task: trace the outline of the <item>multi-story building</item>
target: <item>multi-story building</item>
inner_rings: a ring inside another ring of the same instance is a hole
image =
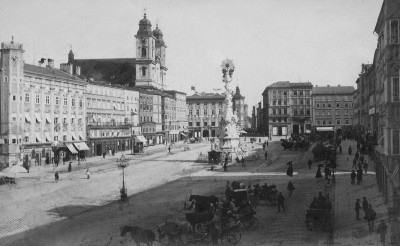
[[[286,136],[292,133],[295,134],[303,133],[311,129],[311,95],[312,85],[310,82],[300,83],[292,83],[288,81],[282,81],[280,82],[276,82],[269,86],[267,86],[263,93],[263,105],[265,113],[265,117],[263,118],[264,124],[264,132],[270,136]]]
[[[330,127],[331,131],[336,131],[344,126],[349,126],[353,124],[353,94],[355,90],[353,86],[327,86],[325,87],[317,86],[312,89],[313,112],[312,117],[314,125],[317,131],[320,127],[330,130],[326,127]]]
[[[0,169],[22,161],[27,165],[40,165],[44,163],[49,164],[54,156],[51,145],[55,142],[63,142],[66,156],[77,152],[72,143],[84,143],[86,136],[86,127],[85,120],[86,110],[84,93],[88,84],[83,80],[59,69],[54,68],[54,60],[48,59],[48,65],[44,64],[45,58],[37,65],[25,64],[23,54],[23,44],[12,41],[1,45],[0,84],[0,123]]]
[[[183,140],[187,138],[188,130],[187,106],[186,103],[186,93],[181,92],[172,90],[165,90],[164,93],[172,96],[172,108],[171,110],[173,119],[170,124],[168,121],[168,127],[165,128],[169,130],[169,140],[176,142],[177,141]],[[165,115],[164,117],[164,123],[165,121]]]
[[[187,115],[188,121],[189,137],[220,137],[220,120],[223,113],[225,96],[217,93],[206,93],[197,93],[193,95],[186,97],[187,108],[188,116]]]
[[[139,104],[139,120],[142,130],[142,132],[147,141],[151,145],[160,144],[164,143],[165,132],[163,131],[162,116],[162,92],[155,90],[150,90],[140,89]]]
[[[359,103],[360,105],[359,98],[359,90],[357,89],[355,89],[353,93],[353,122],[353,126],[361,125],[360,124],[360,113],[358,109],[359,109]],[[358,83],[357,81],[356,83]]]
[[[244,129],[246,127],[245,118],[246,120],[245,103],[245,97],[241,95],[239,87],[237,85],[236,90],[236,91],[232,98],[233,110],[236,114],[237,118],[237,125],[242,129]]]
[[[141,132],[138,119],[139,109],[139,91],[135,89],[118,86],[102,83],[89,82],[86,93],[87,109],[87,131],[88,145],[90,149],[88,156],[102,155],[102,153],[111,151],[115,153],[133,148],[135,141],[135,137],[140,136]]]
[[[357,82],[357,88],[359,92],[359,102],[358,109],[361,113],[360,122],[364,131],[362,133],[360,140],[366,141],[369,146],[373,146],[375,150],[375,159],[376,175],[379,187],[383,193],[384,197],[389,209],[389,221],[393,221],[391,228],[399,228],[399,222],[391,219],[396,218],[400,215],[400,106],[400,81],[399,77],[400,63],[400,57],[399,53],[400,45],[400,13],[398,10],[400,7],[400,1],[392,1],[384,0],[383,4],[376,24],[374,30],[378,37],[378,42],[372,65],[363,65],[361,73]],[[393,242],[399,242],[398,231],[391,234],[398,237],[390,239]]]

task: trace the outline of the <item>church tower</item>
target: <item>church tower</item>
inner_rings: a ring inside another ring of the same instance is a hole
[[[162,86],[164,89],[166,86],[166,78],[165,80],[166,75],[166,71],[168,70],[166,66],[166,47],[165,43],[163,39],[163,34],[162,32],[157,25],[155,30],[153,30],[153,35],[155,38],[156,43],[155,41],[156,57],[155,55],[156,64],[159,64],[159,70],[157,70],[157,80]]]
[[[139,30],[137,31],[137,35],[135,35],[136,41],[136,79],[135,83],[136,87],[143,88],[147,88],[162,89],[162,85],[158,79],[158,74],[160,70],[160,65],[157,66],[156,60],[155,47],[156,40],[151,29],[151,22],[146,18],[146,14],[144,14],[144,18],[139,22]]]
[[[18,162],[20,158],[20,149],[19,147],[23,140],[24,128],[24,110],[23,99],[24,85],[23,87],[24,74],[23,45],[14,41],[13,37],[11,42],[2,43],[0,51],[1,52],[0,63],[0,169],[9,166]]]

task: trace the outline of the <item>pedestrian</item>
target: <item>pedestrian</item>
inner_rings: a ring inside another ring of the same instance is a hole
[[[261,143],[261,138],[259,138],[259,143]]]
[[[264,156],[265,156],[265,160],[267,160],[268,153],[267,152],[266,150]]]
[[[278,203],[278,212],[280,212],[280,208],[282,207],[282,208],[285,213],[284,198],[282,194],[282,192],[279,192],[277,199]]]
[[[268,147],[268,143],[269,144],[267,140],[266,142],[266,146]]]
[[[104,150],[103,154],[103,158],[101,159],[105,159],[106,153]]]
[[[312,162],[310,158],[308,161],[308,166],[310,170],[311,168]]]
[[[353,163],[352,168],[357,168],[357,161],[355,157],[353,160]]]
[[[26,166],[27,173],[29,173],[30,167],[28,163]]]
[[[263,151],[265,151],[266,145],[265,141],[263,144]]]
[[[366,174],[367,174],[368,166],[368,164],[366,160],[364,160],[363,166],[365,173]]]
[[[169,146],[168,148],[169,154],[171,150],[171,146]]]
[[[339,151],[341,155],[342,153],[342,147],[343,146],[339,145]]]
[[[348,149],[348,154],[351,155],[352,155],[352,149],[350,145]]]
[[[358,169],[357,172],[357,180],[358,184],[361,184],[363,173],[362,169]]]
[[[227,172],[227,162],[224,162],[223,169],[224,167],[224,172]]]
[[[112,156],[116,155],[115,154],[115,149],[113,149],[112,152]]]
[[[87,179],[90,179],[90,173],[88,168],[86,173],[87,175]]]
[[[73,162],[69,162],[68,168],[68,172],[71,172],[72,168],[72,167],[71,163]]]
[[[381,220],[381,221],[377,228],[377,233],[379,233],[380,234],[381,242],[384,246],[385,244],[385,239],[387,231],[387,226],[384,220]]]
[[[244,159],[243,155],[241,161],[242,167],[245,167]]]
[[[327,180],[328,180],[329,175],[330,171],[328,166],[326,164],[324,171],[326,181]]]
[[[361,208],[360,201],[361,200],[357,199],[355,204],[356,218],[358,220],[360,220],[359,216],[359,212]]]
[[[110,148],[109,153],[109,155],[112,156],[112,150]]]
[[[369,206],[368,206],[369,204],[365,196],[364,195],[363,200],[362,206],[364,214],[364,219],[366,219],[366,211],[367,211]]]
[[[57,170],[55,173],[55,180],[57,183],[59,179],[59,175]]]
[[[360,157],[358,150],[355,154],[355,158],[357,161]]]
[[[292,182],[290,180],[287,187],[287,189],[289,192],[289,196],[290,198],[292,194],[295,189],[295,188]]]
[[[357,177],[357,173],[356,175],[354,168],[351,173],[351,184],[354,184],[355,182],[355,178]]]
[[[360,143],[361,142],[357,141],[357,150],[360,150]]]
[[[316,178],[321,178],[322,176],[321,172],[321,168],[319,165],[316,173],[316,177],[315,175]]]
[[[374,227],[374,221],[376,217],[376,213],[374,209],[372,209],[372,205],[370,203],[366,213],[367,221],[368,221],[369,231],[372,232]]]

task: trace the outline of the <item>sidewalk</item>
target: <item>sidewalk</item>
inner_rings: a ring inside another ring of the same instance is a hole
[[[335,222],[334,245],[382,245],[380,241],[380,235],[376,233],[376,229],[382,219],[384,220],[389,227],[388,218],[388,213],[387,208],[378,189],[374,173],[369,173],[363,176],[363,180],[361,184],[357,186],[357,182],[353,185],[351,184],[350,173],[346,173],[336,176],[336,185],[335,194],[336,198],[335,205]],[[341,171],[347,171],[351,172],[352,163],[356,149],[356,142],[351,140],[346,140],[341,143],[343,151],[342,154],[337,154],[337,169]],[[360,199],[361,205],[364,195],[369,203],[376,212],[377,216],[375,221],[374,232],[369,232],[367,221],[363,219],[364,213],[361,209],[360,214],[361,220],[356,220],[355,210],[354,210],[356,199]],[[368,171],[375,172],[373,163],[366,154],[364,155],[369,166]],[[386,234],[386,245],[390,245],[390,235]],[[352,155],[348,155],[348,148],[351,144],[353,151]]]

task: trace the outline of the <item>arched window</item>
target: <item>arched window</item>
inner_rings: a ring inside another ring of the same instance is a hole
[[[147,68],[146,67],[142,67],[142,76],[146,76],[146,70]]]
[[[143,48],[142,47],[141,52],[142,57],[146,57],[147,56],[146,52],[147,54],[146,49],[147,48]]]

